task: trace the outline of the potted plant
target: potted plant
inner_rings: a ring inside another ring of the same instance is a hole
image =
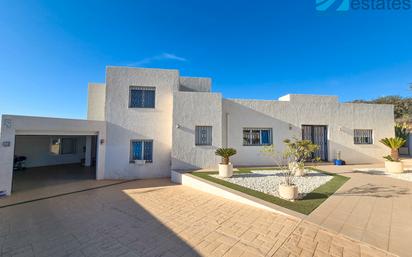
[[[295,176],[305,176],[305,162],[311,159],[314,152],[318,150],[319,146],[313,143],[309,140],[299,140],[295,138],[293,140],[287,139],[283,141],[286,145],[286,153],[291,161],[290,160],[288,169],[292,170]],[[315,161],[318,159],[314,158],[311,160]]]
[[[402,173],[403,171],[403,164],[401,161],[400,162],[398,149],[402,147],[406,142],[406,140],[402,138],[398,137],[394,137],[396,138],[384,138],[380,140],[380,142],[391,149],[391,154],[383,157],[386,159],[385,163],[385,167],[388,172],[393,173]]]
[[[297,199],[298,199],[299,194],[298,193],[298,187],[293,182],[294,175],[294,171],[288,168],[286,168],[283,173],[284,177],[284,182],[279,185],[279,196],[284,199],[287,200],[293,201]]]
[[[282,170],[282,174],[284,179],[282,183],[279,186],[278,191],[280,198],[287,200],[293,201],[298,199],[298,187],[293,182],[295,169],[290,164],[292,161],[291,156],[288,149],[286,149],[282,152],[276,151],[273,145],[265,146],[262,151],[262,153],[271,157],[275,160],[276,165]]]
[[[216,155],[222,157],[222,161],[219,165],[219,176],[222,177],[232,177],[233,175],[233,166],[230,162],[229,158],[237,153],[235,149],[231,148],[218,148],[215,152]]]

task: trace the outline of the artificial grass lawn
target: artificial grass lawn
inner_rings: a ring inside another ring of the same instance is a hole
[[[283,199],[251,189],[210,176],[218,172],[195,172],[191,174],[193,175],[241,192],[266,201],[289,209],[303,214],[308,215],[330,196],[340,188],[348,179],[350,178],[312,168],[308,168],[334,177],[331,180],[317,188],[313,191],[306,195],[303,199],[297,200],[293,202]],[[251,173],[251,170],[272,170],[277,168],[240,168],[235,173],[239,174],[244,173]]]

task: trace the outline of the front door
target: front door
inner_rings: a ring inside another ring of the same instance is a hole
[[[306,140],[310,140],[313,143],[319,146],[319,150],[318,150],[314,153],[314,157],[319,157],[322,161],[326,161],[328,160],[327,145],[328,140],[327,139],[327,126],[321,125],[302,125],[302,139]]]

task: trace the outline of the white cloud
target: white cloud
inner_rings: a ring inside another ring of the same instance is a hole
[[[187,60],[186,58],[178,56],[172,53],[164,53],[154,56],[145,58],[136,62],[134,62],[127,65],[130,66],[142,66],[151,63],[155,61],[169,60],[173,60],[182,62],[186,62]]]

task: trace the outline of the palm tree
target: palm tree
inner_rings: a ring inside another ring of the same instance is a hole
[[[215,152],[216,155],[222,157],[222,164],[229,164],[229,157],[234,155],[238,152],[235,149],[231,148],[218,148]]]
[[[391,149],[391,155],[390,155],[393,161],[398,161],[399,159],[399,154],[398,149],[402,147],[406,142],[406,140],[402,138],[398,137],[394,137],[396,138],[384,138],[380,140],[380,142]]]

